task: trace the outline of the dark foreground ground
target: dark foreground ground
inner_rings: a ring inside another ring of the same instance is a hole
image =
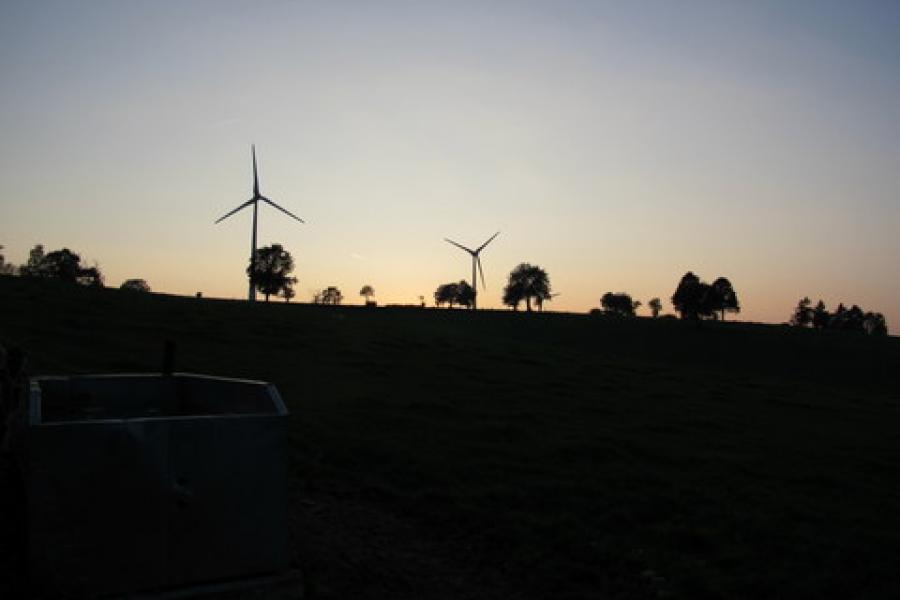
[[[896,340],[738,324],[706,324],[699,330],[678,321],[621,321],[578,315],[267,305],[76,289],[0,277],[0,343],[21,345],[30,353],[31,374],[158,371],[163,339],[178,342],[177,370],[269,380],[277,384],[291,411],[291,524],[296,564],[304,571],[309,598],[419,598],[900,598],[900,343]],[[10,581],[10,568],[0,566],[0,580]]]

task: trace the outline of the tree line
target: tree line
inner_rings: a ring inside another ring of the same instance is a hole
[[[27,262],[19,266],[7,262],[0,244],[0,274],[42,279],[57,279],[88,287],[104,288],[104,277],[98,264],[87,266],[80,256],[67,248],[46,252],[42,243],[31,248]],[[699,323],[703,320],[724,320],[727,313],[740,313],[738,296],[731,282],[726,277],[719,277],[707,284],[689,270],[680,280],[670,302],[680,318]],[[790,318],[790,324],[799,327],[860,332],[871,335],[887,335],[888,327],[883,313],[864,310],[855,304],[848,308],[842,303],[831,313],[821,299],[814,307],[808,296],[799,301]],[[294,258],[279,243],[257,249],[247,269],[248,276],[267,302],[271,296],[281,296],[288,303],[295,295]],[[549,275],[542,267],[522,262],[510,272],[502,294],[502,303],[515,311],[523,304],[527,312],[541,311],[545,302],[550,301],[556,294],[552,293]],[[467,281],[439,284],[433,295],[436,307],[474,307],[475,291]],[[591,310],[592,314],[619,317],[635,317],[637,309],[644,304],[624,292],[606,292],[600,299],[600,308]],[[340,305],[345,297],[337,286],[329,286],[313,293],[312,303],[324,305]],[[151,288],[144,279],[135,278],[124,280],[119,289],[137,292],[150,292]],[[655,296],[646,303],[654,319],[662,312],[662,301]],[[359,292],[369,306],[374,306],[372,285],[365,284]],[[424,307],[424,298],[420,296],[420,303]]]
[[[18,267],[4,266],[3,270],[11,274],[17,274],[22,277],[46,279],[57,279],[89,287],[104,287],[104,280],[103,275],[98,265],[88,266],[83,263],[79,254],[73,252],[67,248],[45,252],[43,245],[39,244],[30,249],[28,261]]]
[[[813,308],[809,297],[804,297],[798,303],[789,321],[791,325],[799,327],[809,327],[819,330],[830,329],[835,330],[854,331],[874,335],[887,335],[888,331],[887,325],[884,315],[878,312],[866,311],[854,304],[849,309],[841,302],[834,312],[829,312],[824,302],[820,299]]]
[[[701,281],[699,277],[692,272],[687,272],[681,279],[671,298],[671,302],[675,311],[682,319],[696,321],[710,319],[724,321],[728,312],[741,312],[737,294],[729,279],[720,276],[711,284]],[[594,309],[591,313],[621,317],[634,317],[638,308],[644,304],[639,300],[635,300],[627,292],[607,292],[600,298],[600,309]],[[663,310],[661,298],[655,297],[646,302],[653,318],[657,318]]]
[[[516,310],[524,303],[527,311],[531,312],[534,308],[541,310],[544,302],[552,299],[549,276],[545,270],[538,266],[527,263],[521,263],[511,271],[508,277],[508,281],[503,291],[502,300],[504,305]],[[455,304],[459,306],[468,308],[474,306],[475,292],[472,286],[467,282],[463,280],[459,282],[440,284],[434,293],[435,305],[439,307],[445,304],[450,308]]]
[[[91,288],[105,288],[105,279],[98,264],[89,266],[84,263],[81,256],[67,248],[46,252],[42,244],[37,244],[30,250],[28,259],[25,263],[18,266],[7,261],[2,253],[3,248],[0,244],[0,275],[12,276],[16,275],[27,278],[59,280]],[[135,278],[126,280],[121,284],[120,289],[130,291],[151,292],[150,287],[144,279]]]

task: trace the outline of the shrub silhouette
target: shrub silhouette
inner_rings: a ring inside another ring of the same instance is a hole
[[[630,295],[626,293],[618,293],[606,292],[601,299],[601,305],[604,314],[627,317],[634,317],[636,309],[641,303],[634,301]]]
[[[136,279],[129,279],[123,282],[120,287],[120,290],[140,292],[151,292],[151,289],[148,283],[143,279]]]
[[[325,289],[314,294],[313,302],[316,304],[327,305],[340,305],[343,300],[343,296],[340,290],[335,286],[330,286]]]

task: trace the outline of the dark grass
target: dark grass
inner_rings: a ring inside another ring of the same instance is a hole
[[[277,384],[291,411],[291,523],[296,562],[305,574],[309,598],[900,598],[900,342],[832,332],[799,331],[779,326],[707,323],[700,329],[678,321],[639,319],[621,321],[583,315],[270,305],[81,289],[0,277],[0,341],[27,349],[33,374],[159,371],[163,340],[176,340],[178,370],[269,380]]]

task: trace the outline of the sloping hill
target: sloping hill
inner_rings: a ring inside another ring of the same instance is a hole
[[[296,554],[313,598],[433,598],[884,597],[900,595],[896,561],[900,538],[900,478],[895,477],[900,458],[900,344],[897,339],[792,330],[781,326],[709,323],[699,329],[677,321],[639,319],[623,321],[580,315],[257,304],[84,289],[0,276],[0,343],[25,347],[33,374],[159,370],[163,340],[177,341],[177,369],[276,382],[292,412],[292,531]]]

